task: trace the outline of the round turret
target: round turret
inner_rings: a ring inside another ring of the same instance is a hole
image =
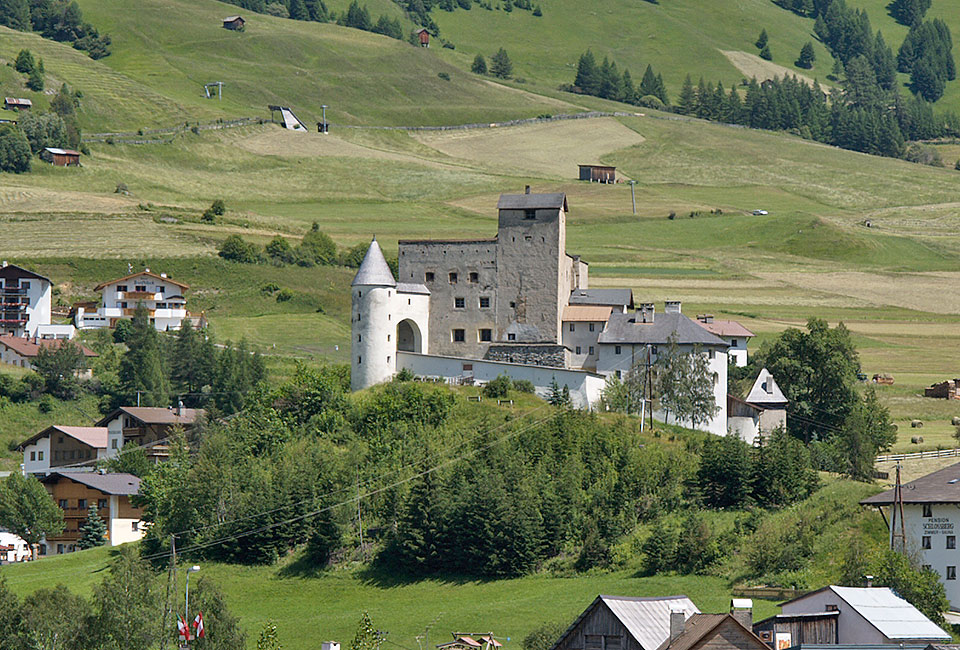
[[[396,371],[396,354],[397,346],[393,336],[396,326],[392,314],[396,293],[396,282],[377,242],[374,238],[351,285],[352,300],[351,329],[351,390],[360,390],[390,380]]]

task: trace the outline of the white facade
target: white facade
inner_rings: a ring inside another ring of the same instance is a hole
[[[76,328],[71,324],[39,324],[36,329],[35,336],[40,339],[73,339],[76,333]]]
[[[605,325],[605,321],[563,321],[562,326],[561,342],[570,352],[570,366],[574,368],[581,368],[591,370],[596,370],[598,366],[599,354],[598,338]]]
[[[747,343],[748,339],[744,337],[735,337],[721,336],[730,346],[727,351],[730,362],[734,363],[738,367],[743,367],[747,365],[748,358],[747,353]]]
[[[418,376],[442,378],[452,383],[464,379],[483,385],[504,373],[513,380],[527,380],[534,384],[536,395],[544,398],[549,397],[554,380],[559,387],[568,386],[572,405],[576,408],[590,408],[600,400],[606,379],[598,374],[582,370],[527,365],[514,363],[399,352],[399,367],[407,369]]]
[[[119,497],[116,495],[110,495],[110,508],[111,516],[108,522],[109,542],[110,546],[115,546],[126,543],[138,541],[142,538],[145,531],[144,524],[138,519],[132,518],[116,517],[112,514],[120,511],[119,504]]]
[[[14,534],[6,531],[0,531],[0,546],[9,547],[13,549],[3,551],[0,555],[0,561],[6,563],[10,563],[26,561],[30,560],[30,551],[29,546],[25,540]]]
[[[187,286],[172,280],[164,274],[156,275],[148,271],[129,276],[101,285],[97,288],[102,294],[101,304],[96,312],[88,312],[82,307],[78,307],[75,320],[78,329],[88,329],[113,327],[118,320],[131,318],[138,305],[142,303],[148,310],[151,323],[160,331],[179,330],[182,322],[187,315],[185,298],[183,294]]]
[[[0,277],[0,334],[11,333],[17,336],[36,337],[38,326],[49,325],[51,321],[51,307],[52,285],[50,281],[26,270],[22,270],[23,274],[18,277],[12,277],[19,268],[3,262],[1,269],[6,271],[8,277]],[[25,305],[25,309],[21,309],[14,305]]]
[[[50,435],[41,438],[30,444],[25,446],[23,450],[23,459],[22,470],[24,475],[46,475],[50,470]]]
[[[937,573],[946,590],[946,596],[954,609],[960,609],[960,584],[957,577],[957,568],[960,564],[960,552],[957,548],[957,535],[960,528],[960,510],[954,503],[930,504],[905,503],[903,506],[904,526],[909,552],[918,554],[921,564],[927,566]]]

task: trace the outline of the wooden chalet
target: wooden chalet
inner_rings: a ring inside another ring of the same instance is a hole
[[[76,544],[81,536],[80,528],[86,520],[91,506],[95,507],[99,515],[107,525],[106,542],[113,546],[142,538],[141,511],[129,499],[139,493],[140,479],[133,475],[122,473],[113,474],[96,472],[52,472],[41,480],[48,492],[64,513],[65,527],[61,533],[47,537],[41,551],[43,555],[68,553],[76,550]]]
[[[421,47],[429,47],[430,35],[426,28],[422,28],[416,32],[419,43]]]
[[[751,611],[733,612],[721,614],[694,614],[680,626],[671,626],[670,638],[661,645],[659,650],[768,650],[766,645],[750,628]]]
[[[616,183],[616,168],[611,166],[587,164],[587,165],[582,164],[577,166],[579,167],[579,180],[602,183]]]
[[[80,166],[80,152],[72,150],[59,148],[47,147],[40,154],[41,159],[56,166]]]
[[[236,15],[232,16],[228,16],[222,20],[222,26],[226,29],[236,31],[242,31],[245,25],[245,21],[240,15]]]
[[[33,105],[31,100],[26,98],[6,97],[4,99],[4,108],[8,110],[20,111],[23,110],[30,110]]]
[[[168,447],[166,441],[173,426],[180,426],[187,435],[206,412],[202,409],[183,408],[181,405],[175,408],[147,407],[130,407],[124,406],[116,409],[98,422],[96,426],[107,427],[111,436],[121,436],[120,448],[127,444],[143,446],[148,457],[155,462],[166,460],[168,456]]]

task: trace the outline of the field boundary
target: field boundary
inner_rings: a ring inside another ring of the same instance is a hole
[[[927,451],[898,454],[881,455],[876,457],[876,463],[907,460],[950,457],[960,456],[960,448],[953,449],[943,449],[932,451]]]
[[[133,132],[111,132],[87,134],[83,138],[83,142],[104,142],[111,140],[125,144],[154,144],[170,142],[176,136],[194,128],[200,131],[242,127],[267,122],[267,118],[249,117],[241,117],[232,119],[205,123],[195,122],[196,123],[185,122],[177,126],[154,129],[144,129]],[[150,136],[172,136],[167,138],[148,137]]]
[[[341,128],[384,130],[424,131],[436,131],[482,129],[505,127],[576,119],[590,119],[606,117],[634,117],[644,115],[640,113],[617,111],[618,112],[590,111],[578,113],[563,114],[486,123],[472,123],[456,125],[424,126],[381,126],[359,125],[332,125]]]

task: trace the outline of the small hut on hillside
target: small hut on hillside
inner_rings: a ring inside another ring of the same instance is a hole
[[[72,150],[59,148],[47,147],[40,154],[41,159],[56,166],[80,166],[80,152]]]
[[[236,31],[243,31],[245,23],[245,19],[238,15],[230,16],[223,19],[223,28]]]
[[[579,180],[584,180],[592,182],[607,183],[616,183],[616,171],[615,167],[611,166],[587,164],[582,164],[577,166],[579,167]]]
[[[429,47],[430,35],[426,28],[422,28],[416,32],[421,47]]]

